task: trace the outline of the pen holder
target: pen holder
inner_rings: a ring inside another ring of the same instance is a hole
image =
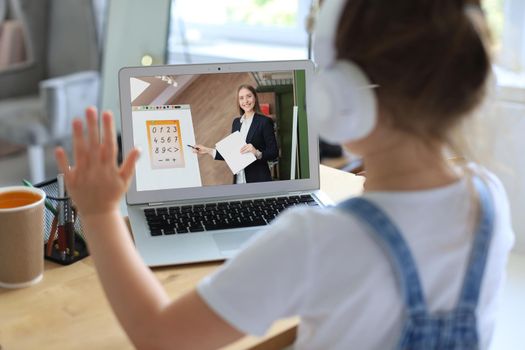
[[[84,258],[89,255],[83,232],[81,223],[69,197],[58,197],[58,184],[57,179],[54,179],[33,185],[43,190],[46,194],[46,206],[44,218],[44,255],[45,259],[55,262],[62,265],[69,265]],[[59,215],[65,216],[65,209],[60,212],[59,207],[68,206],[69,203],[69,210],[73,210],[73,220],[58,227]]]

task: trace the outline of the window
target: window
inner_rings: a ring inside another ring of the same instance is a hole
[[[484,0],[482,4],[483,9],[487,19],[488,24],[491,30],[494,48],[497,52],[501,47],[501,41],[503,29],[504,11],[504,0]]]
[[[502,42],[502,51],[500,61],[505,68],[518,72],[525,72],[525,2],[522,0],[505,0],[504,9],[504,24]]]
[[[308,39],[305,27],[305,21],[313,0],[173,0],[171,11],[171,32],[169,42],[170,62],[204,62],[218,59],[231,60],[255,60],[307,58]],[[525,0],[482,0],[482,5],[493,35],[493,44],[498,66],[512,72],[525,72]]]
[[[516,72],[525,72],[525,2],[522,0],[483,0],[483,7],[486,14],[489,25],[493,34],[494,43],[494,47],[497,59],[497,64],[506,69]]]
[[[307,39],[305,27],[305,19],[310,6],[310,0],[245,0],[241,1],[231,0],[174,0],[172,8],[173,30],[179,32],[175,41],[187,41],[191,42],[204,41],[216,38],[254,43],[261,43],[286,45],[305,46]]]

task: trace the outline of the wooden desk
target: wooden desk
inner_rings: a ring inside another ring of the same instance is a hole
[[[0,289],[0,350],[37,349],[45,350],[50,349],[133,349],[126,335],[119,325],[109,306],[97,277],[92,259],[89,257],[70,266],[62,266],[46,261],[43,281],[33,287],[15,290]],[[217,262],[174,267],[156,268],[154,272],[171,297],[175,298],[194,288],[201,279],[215,270],[221,263]],[[352,174],[321,166],[321,188],[335,203],[350,195],[360,193],[362,189],[363,179]],[[297,323],[297,318],[277,322],[264,339],[247,337],[223,349],[265,349],[268,342],[290,337],[290,331]]]

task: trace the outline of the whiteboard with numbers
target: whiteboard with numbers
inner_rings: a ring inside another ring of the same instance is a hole
[[[143,156],[138,159],[136,166],[136,191],[145,191],[202,186],[198,158],[187,145],[192,145],[196,144],[190,105],[179,105],[167,106],[157,107],[148,106],[132,110],[133,126],[133,138],[135,146],[143,150]]]
[[[177,168],[185,167],[183,143],[181,137],[180,120],[147,120],[146,124],[148,139],[148,147],[150,155],[151,165],[152,169]]]

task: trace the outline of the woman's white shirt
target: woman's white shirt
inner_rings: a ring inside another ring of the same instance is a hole
[[[404,307],[396,277],[387,256],[376,242],[354,217],[337,209],[317,209],[304,207],[289,210],[267,227],[236,256],[214,274],[204,279],[198,286],[198,292],[211,308],[237,329],[248,334],[263,335],[275,320],[297,315],[301,317],[295,349],[390,349],[397,344],[401,331]],[[464,179],[452,185],[430,190],[407,192],[370,192],[363,196],[379,205],[399,227],[415,259],[427,304],[431,312],[451,310],[457,302],[472,245],[475,220],[475,212],[468,181]],[[487,171],[477,169],[486,177],[495,202],[496,214],[495,227],[483,280],[478,310],[478,327],[482,349],[488,349],[494,327],[498,299],[504,280],[507,257],[514,240],[506,194],[499,180]]]
[[[242,137],[242,139],[246,140],[248,132],[253,120],[253,116],[250,118],[245,118],[244,114],[240,119],[241,126],[240,131],[240,133]],[[246,183],[246,179],[244,169],[235,174],[236,178],[235,184],[241,184]],[[216,154],[216,149],[213,149],[211,155],[215,160]]]
[[[241,126],[240,131],[240,133],[242,137],[242,139],[246,141],[247,135],[253,120],[253,116],[250,118],[246,118],[244,114],[240,119]],[[241,184],[246,183],[245,171],[242,168],[236,175],[236,184]]]

